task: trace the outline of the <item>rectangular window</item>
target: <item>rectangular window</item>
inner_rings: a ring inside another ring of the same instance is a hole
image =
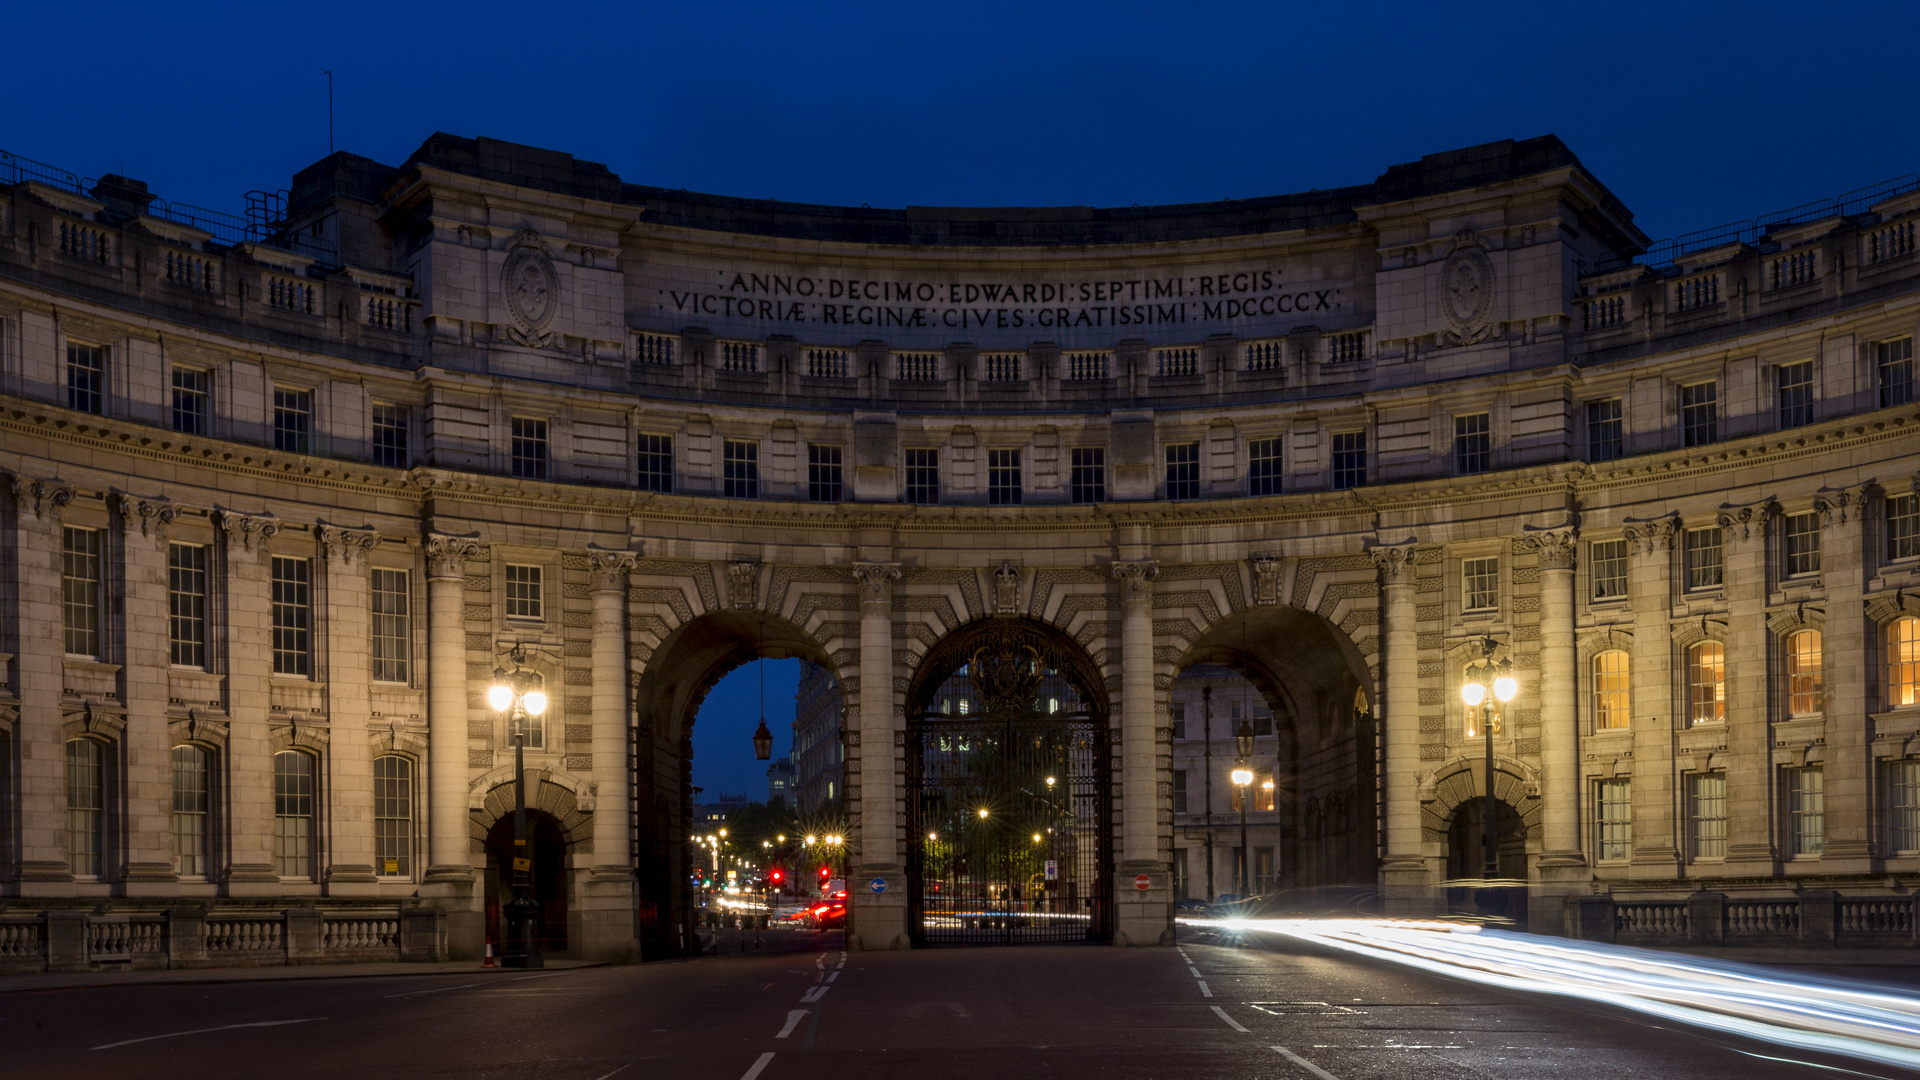
[[[1187,739],[1185,706],[1175,705],[1172,709],[1172,738],[1176,740],[1182,740]]]
[[[409,574],[404,570],[374,569],[370,572],[372,680],[383,682],[406,683],[409,678],[411,640],[409,612]]]
[[[511,476],[542,481],[549,477],[549,424],[545,419],[512,416],[510,438]]]
[[[1920,849],[1920,758],[1888,761],[1886,768],[1887,814],[1887,842],[1891,851],[1912,851]]]
[[[1920,494],[1910,494],[1885,499],[1886,556],[1889,561],[1920,557]]]
[[[376,758],[374,765],[374,810],[376,849],[376,875],[410,877],[413,844],[413,762],[393,754]]]
[[[1689,590],[1719,587],[1722,583],[1722,535],[1719,527],[1686,531],[1684,552],[1686,579],[1686,586]]]
[[[168,554],[168,583],[170,662],[174,665],[196,668],[206,668],[208,584],[208,548],[200,545],[170,543]]]
[[[1331,487],[1336,491],[1362,486],[1367,483],[1366,435],[1364,431],[1334,432],[1331,437]]]
[[[1913,400],[1913,337],[1877,343],[1876,353],[1879,393],[1879,404],[1882,408],[1910,404]]]
[[[757,442],[746,440],[723,440],[723,493],[727,498],[758,499]]]
[[[65,653],[99,659],[101,647],[101,530],[68,526],[63,528],[63,561],[62,582]]]
[[[938,448],[907,448],[905,452],[905,478],[904,493],[907,503],[919,505],[933,505],[939,502],[940,492]]]
[[[1807,425],[1813,422],[1813,365],[1811,360],[1777,367],[1777,399],[1779,428],[1784,429]]]
[[[1692,447],[1706,445],[1717,441],[1717,383],[1712,381],[1680,387],[1680,396],[1684,447]]]
[[[1687,799],[1692,859],[1723,858],[1726,853],[1727,829],[1726,776],[1724,771],[1689,774],[1687,778]]]
[[[171,409],[173,430],[184,434],[204,436],[210,433],[212,373],[204,370],[175,367],[171,371]]]
[[[1166,445],[1166,498],[1174,500],[1199,498],[1200,493],[1199,470],[1199,443],[1178,443]]]
[[[1487,472],[1491,466],[1490,431],[1490,415],[1486,413],[1459,415],[1454,418],[1454,455],[1456,475],[1467,475]]]
[[[1173,872],[1174,899],[1179,900],[1190,898],[1189,883],[1188,850],[1180,847],[1173,852]]]
[[[104,872],[106,809],[106,764],[103,744],[92,739],[81,738],[66,742],[66,790],[68,857],[70,871],[77,877],[100,877]]]
[[[838,446],[808,444],[808,493],[810,502],[839,502],[842,498],[842,448]]]
[[[1277,438],[1248,440],[1249,471],[1248,476],[1248,495],[1253,496],[1276,495],[1282,493],[1283,472],[1281,439]]]
[[[372,411],[373,456],[375,465],[392,468],[408,468],[410,464],[410,435],[409,412],[405,406],[388,404],[373,404]]]
[[[674,455],[672,437],[667,435],[641,434],[638,440],[638,486],[640,490],[667,493],[674,491]]]
[[[208,753],[197,746],[181,745],[172,748],[172,829],[175,872],[183,876],[204,876],[208,870],[208,826],[210,807]]]
[[[1818,855],[1824,852],[1824,774],[1821,766],[1786,769],[1789,853],[1793,855]]]
[[[70,343],[67,348],[67,407],[77,411],[98,414],[104,410],[104,371],[106,360],[106,348],[97,346]]]
[[[312,871],[315,803],[314,760],[309,754],[293,751],[282,751],[274,755],[275,843],[275,872],[282,877],[311,877]]]
[[[310,453],[313,418],[312,395],[310,391],[275,388],[274,393],[273,423],[275,450],[304,454]]]
[[[1252,811],[1274,811],[1276,801],[1276,786],[1271,768],[1257,771],[1254,783],[1252,787],[1253,800]]]
[[[1184,770],[1174,770],[1172,774],[1172,812],[1177,813],[1186,813],[1188,809],[1188,772]]]
[[[1631,780],[1622,778],[1597,780],[1595,805],[1596,815],[1595,835],[1597,861],[1616,861],[1628,859],[1631,849],[1632,833]]]
[[[1017,505],[1022,502],[1023,492],[1020,453],[1019,449],[988,449],[988,500],[990,505]]]
[[[1499,604],[1499,559],[1489,558],[1462,560],[1462,586],[1463,610],[1472,611],[1496,609]]]
[[[1601,401],[1589,402],[1586,409],[1588,448],[1588,460],[1595,463],[1615,460],[1624,456],[1624,430],[1621,399],[1615,398]]]
[[[1595,601],[1620,599],[1627,596],[1628,588],[1627,572],[1628,562],[1627,540],[1599,541],[1590,544],[1589,566],[1592,580],[1592,594]]]
[[[1820,525],[1817,513],[1787,515],[1783,524],[1785,572],[1788,576],[1818,573],[1821,568]]]
[[[310,674],[311,604],[310,562],[305,558],[277,557],[272,558],[271,579],[272,653],[274,674],[306,677]]]
[[[1629,686],[1630,658],[1627,652],[1615,649],[1600,653],[1594,657],[1592,668],[1593,724],[1595,730],[1624,730],[1630,727],[1630,699]]]
[[[542,568],[537,566],[508,564],[504,569],[504,580],[506,616],[510,618],[543,619]]]
[[[1689,723],[1693,726],[1723,723],[1726,717],[1725,646],[1719,641],[1702,641],[1688,650],[1687,675],[1689,691]]]
[[[1070,499],[1074,504],[1092,504],[1106,501],[1106,474],[1104,448],[1098,447],[1071,448]]]

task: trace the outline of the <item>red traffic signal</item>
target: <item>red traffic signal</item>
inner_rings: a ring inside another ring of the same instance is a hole
[[[819,869],[819,876],[823,881],[827,879],[831,876],[830,868],[824,866]]]
[[[772,870],[770,876],[773,883],[777,885],[783,881],[784,875],[782,870],[777,868]]]

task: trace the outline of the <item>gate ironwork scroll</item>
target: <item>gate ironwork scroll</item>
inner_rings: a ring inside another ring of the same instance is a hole
[[[1110,763],[1105,710],[1090,692],[1087,665],[1075,670],[1046,631],[1020,620],[995,620],[930,654],[919,699],[910,703],[906,749],[910,933],[916,945],[1050,943],[1111,940],[1112,902]]]

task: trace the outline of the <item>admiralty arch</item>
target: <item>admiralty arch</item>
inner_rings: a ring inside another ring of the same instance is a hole
[[[166,201],[124,175],[89,179],[9,155],[0,159],[0,532],[0,965],[358,955],[477,957],[499,934],[501,823],[512,815],[514,751],[486,688],[517,661],[551,702],[522,732],[546,932],[574,957],[651,959],[690,945],[690,719],[718,677],[755,657],[802,657],[827,669],[843,693],[852,949],[905,948],[928,938],[941,824],[991,809],[940,687],[966,672],[981,700],[1022,713],[1034,770],[1068,770],[1051,813],[1074,852],[1059,902],[1088,938],[1133,946],[1170,941],[1185,795],[1171,697],[1179,673],[1204,663],[1248,678],[1272,715],[1281,888],[1356,887],[1389,913],[1436,912],[1477,863],[1488,775],[1499,810],[1500,875],[1524,882],[1534,931],[1609,936],[1660,905],[1795,902],[1805,929],[1840,897],[1909,911],[1920,880],[1920,436],[1912,341],[1920,324],[1920,181],[1913,177],[1663,243],[1553,136],[1434,153],[1358,186],[1216,203],[1126,208],[843,208],[704,195],[627,183],[602,166],[529,146],[435,134],[399,166],[333,153],[233,216]],[[1490,648],[1519,691],[1491,720],[1462,704],[1461,681]]]

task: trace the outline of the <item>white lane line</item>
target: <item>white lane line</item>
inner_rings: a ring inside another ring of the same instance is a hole
[[[1211,998],[1213,996],[1207,983],[1203,980],[1198,980],[1198,986],[1203,997]]]
[[[1201,973],[1198,971],[1197,967],[1190,964],[1189,967],[1190,971],[1197,979],[1201,977]]]
[[[754,1064],[743,1074],[741,1080],[755,1080],[774,1057],[775,1053],[770,1051],[762,1053]]]
[[[823,985],[812,987],[800,999],[802,1003],[810,1003],[819,1001],[830,988],[830,987]]]
[[[824,981],[826,983],[832,983],[837,977],[841,970],[837,969],[827,975]]]
[[[468,988],[481,985],[477,982],[468,984],[435,988],[406,993],[385,996],[385,999],[407,998]]]
[[[790,1010],[784,1026],[775,1037],[781,1039],[788,1038],[802,1020],[806,1018],[811,1014],[811,1010]]]
[[[1213,1012],[1232,1028],[1236,1031],[1242,1033],[1250,1033],[1248,1029],[1243,1026],[1228,1014],[1224,1009],[1216,1005],[1211,1007]]]
[[[563,976],[574,973],[570,971],[561,971],[549,973],[517,977],[507,980],[510,981],[523,981],[533,979],[540,979]]]
[[[120,1041],[93,1047],[89,1050],[102,1050],[162,1039],[228,1030],[275,1027],[331,1019],[327,1017],[317,1017],[286,1020],[235,1024],[211,1028],[170,1033]]]
[[[612,1071],[594,1079],[595,1080],[608,1080],[615,1075],[631,1066],[634,1062],[629,1062],[618,1067]]]
[[[1283,1046],[1275,1046],[1271,1048],[1297,1065],[1305,1069],[1321,1080],[1340,1080],[1336,1076],[1305,1059]]]

